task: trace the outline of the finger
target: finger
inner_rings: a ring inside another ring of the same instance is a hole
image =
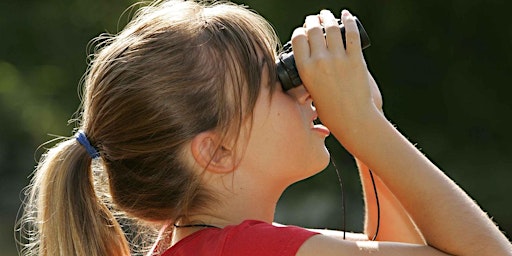
[[[305,23],[305,27],[308,38],[310,48],[310,52],[312,56],[316,52],[320,51],[325,50],[326,46],[325,39],[323,34],[323,30],[321,24],[320,19],[318,15],[311,15],[306,17]]]
[[[356,24],[355,17],[350,14],[347,10],[343,10],[341,15],[343,24],[344,24],[345,28],[346,46],[346,50],[347,54],[356,53],[358,52],[361,53],[361,45],[359,31]]]
[[[328,50],[332,53],[339,53],[344,52],[343,44],[342,42],[342,38],[339,27],[338,22],[330,10],[322,10],[320,13],[320,18],[325,31],[326,42]]]
[[[308,40],[305,29],[301,27],[295,29],[292,35],[292,40],[291,38],[293,53],[294,51],[294,57],[296,61],[296,63],[303,63],[310,55],[310,47],[308,41]]]

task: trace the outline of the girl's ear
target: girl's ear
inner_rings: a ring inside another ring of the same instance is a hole
[[[205,170],[215,173],[227,173],[233,171],[235,168],[235,162],[236,162],[234,153],[232,149],[222,144],[218,135],[212,131],[205,131],[195,136],[191,142],[191,151],[195,161],[200,166]]]

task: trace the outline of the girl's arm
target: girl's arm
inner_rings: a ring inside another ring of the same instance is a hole
[[[378,241],[388,241],[409,243],[418,244],[425,244],[421,234],[410,217],[400,203],[396,198],[375,173],[373,173],[376,187],[378,192],[380,211],[380,218],[378,235],[375,240]],[[347,232],[334,230],[320,229],[308,229],[336,239],[351,241],[365,241],[372,240],[376,233],[378,218],[376,198],[368,168],[360,161],[356,159],[358,166],[363,188],[363,193],[365,204],[365,223],[364,234]]]
[[[423,237],[406,211],[398,200],[382,181],[375,172],[373,176],[379,200],[380,216],[380,221],[378,221],[379,216],[377,206],[377,202],[369,169],[365,164],[358,160],[356,160],[358,167],[362,184],[365,201],[365,233],[370,239],[374,238],[377,231],[377,226],[379,226],[378,233],[376,237],[376,241],[389,241],[419,244],[425,244]]]
[[[375,239],[381,241],[385,241],[404,242],[418,244],[425,244],[423,237],[412,220],[399,201],[382,181],[379,176],[375,173],[370,174],[370,169],[361,161],[356,158],[358,168],[362,185],[365,207],[365,232],[371,240],[375,237]],[[370,73],[368,73],[371,94],[373,102],[378,110],[383,114],[383,102],[381,93],[376,82]],[[375,193],[374,184],[377,191],[377,195]]]
[[[368,73],[361,50],[359,36],[354,18],[344,10],[342,17],[346,30],[346,51],[343,47],[340,34],[333,16],[329,13],[323,11],[320,16],[311,16],[306,19],[305,29],[296,29],[292,40],[297,66],[302,80],[313,98],[320,117],[346,149],[363,162],[376,173],[409,214],[423,235],[428,246],[395,243],[357,242],[340,241],[323,236],[314,236],[303,245],[297,255],[346,255],[364,255],[370,250],[386,255],[444,255],[443,253],[458,255],[512,255],[512,245],[494,224],[470,197],[431,162],[397,131],[377,108],[372,98]],[[322,24],[327,35],[323,37]]]

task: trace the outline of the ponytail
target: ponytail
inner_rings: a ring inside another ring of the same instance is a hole
[[[92,159],[88,152],[75,138],[60,143],[46,153],[43,157],[36,170],[27,194],[27,202],[24,215],[21,220],[20,229],[20,234],[27,243],[21,250],[22,255],[85,255],[92,256],[115,255],[130,255],[128,243],[119,224],[105,204],[97,196],[94,187],[92,168],[92,162],[101,160]]]

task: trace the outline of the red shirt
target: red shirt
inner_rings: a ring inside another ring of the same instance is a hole
[[[272,225],[264,222],[252,220],[247,220],[238,225],[228,226],[222,229],[212,228],[207,228],[196,232],[186,237],[163,253],[161,256],[188,256],[192,255],[203,256],[237,256],[241,255],[248,256],[294,256],[302,244],[309,238],[317,233],[301,228],[292,226],[278,227]]]

